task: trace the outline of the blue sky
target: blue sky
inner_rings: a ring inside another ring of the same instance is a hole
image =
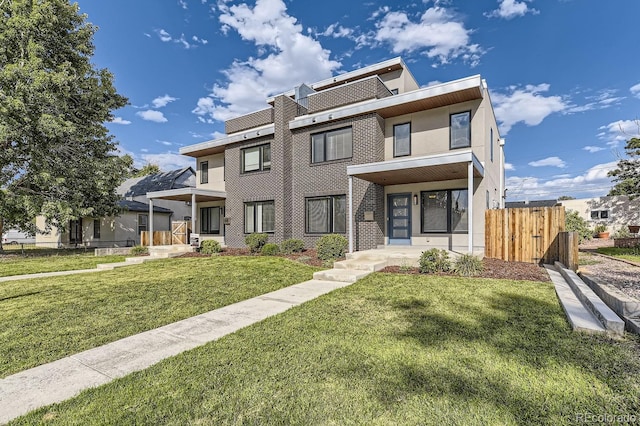
[[[593,0],[453,0],[404,2],[368,1],[361,3],[330,0],[311,2],[296,0],[218,1],[204,0],[120,0],[100,1],[78,0],[78,5],[96,26],[94,64],[112,70],[118,91],[129,98],[130,105],[115,112],[116,120],[108,125],[124,151],[133,155],[138,164],[153,162],[166,169],[195,164],[193,159],[177,155],[180,147],[220,137],[224,119],[265,107],[265,97],[308,82],[402,55],[421,86],[479,74],[487,80],[506,146],[508,200],[554,198],[565,194],[580,197],[606,195],[611,184],[606,175],[623,153],[624,141],[639,131],[636,118],[640,117],[640,63],[637,27],[640,5],[638,0],[597,1]]]

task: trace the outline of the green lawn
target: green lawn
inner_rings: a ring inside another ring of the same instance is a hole
[[[356,283],[213,342],[96,389],[88,390],[67,402],[37,410],[11,424],[32,424],[49,420],[62,424],[203,424],[325,424],[410,425],[563,424],[575,422],[579,413],[606,414],[640,414],[640,341],[631,337],[618,341],[571,332],[550,283],[444,277],[414,276],[376,273]]]
[[[106,256],[96,256],[91,252],[86,254],[57,255],[47,256],[21,257],[16,257],[0,258],[0,277],[27,274],[84,269],[94,269],[98,263],[111,263],[124,261],[125,257],[116,255]]]
[[[131,335],[313,278],[312,273],[317,269],[281,258],[269,257],[213,257],[161,260],[106,272],[41,279],[34,279],[0,283],[0,377],[48,362]]]
[[[629,248],[609,247],[604,248],[598,248],[596,252],[603,254],[628,260],[638,263],[640,263],[640,248]]]

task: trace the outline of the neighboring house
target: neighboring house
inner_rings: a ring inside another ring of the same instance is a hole
[[[94,247],[109,247],[132,246],[140,243],[140,232],[150,230],[149,201],[146,196],[147,192],[186,188],[195,186],[195,172],[192,168],[188,167],[182,169],[158,173],[127,180],[117,188],[116,192],[124,198],[118,202],[122,212],[117,216],[102,218],[82,218],[70,222],[67,231],[60,233],[56,228],[48,235],[36,234],[36,245],[53,247],[62,246],[84,245]],[[164,231],[171,230],[171,221],[191,220],[191,207],[182,201],[163,200],[153,205],[153,228],[157,231]],[[38,216],[36,223],[39,229],[44,229],[44,218]]]
[[[599,224],[604,224],[607,228],[607,232],[614,233],[621,228],[625,228],[630,225],[635,226],[640,226],[640,197],[630,200],[628,196],[605,196],[603,197],[559,201],[567,210],[574,210],[593,227]]]
[[[561,206],[560,202],[557,200],[533,200],[531,201],[521,201],[505,202],[505,208],[533,208],[550,207]]]
[[[484,245],[484,211],[503,206],[504,182],[504,141],[500,137],[486,83],[479,75],[426,87],[418,84],[400,57],[307,85],[301,85],[267,100],[268,108],[225,121],[226,137],[181,148],[180,153],[197,159],[197,188],[148,193],[153,202],[169,199],[191,201],[193,209],[192,226],[202,239],[213,238],[231,247],[243,247],[246,234],[261,232],[269,233],[269,241],[277,243],[290,238],[302,239],[307,247],[312,247],[323,234],[342,234],[350,240],[350,251],[399,244],[482,252]]]

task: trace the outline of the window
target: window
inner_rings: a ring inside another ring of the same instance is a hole
[[[352,157],[352,127],[340,129],[311,135],[312,151],[312,163],[319,163],[327,161],[350,158]]]
[[[593,220],[604,219],[608,219],[609,217],[609,211],[607,210],[592,210],[591,213],[591,219]]]
[[[493,132],[493,128],[491,128],[490,131],[490,159],[492,163],[494,160],[494,149]]]
[[[306,216],[306,233],[311,234],[346,233],[346,195],[338,195],[334,196],[306,198],[305,202]]]
[[[204,161],[200,163],[200,184],[204,184],[208,183],[208,161]]]
[[[138,234],[139,236],[142,231],[147,231],[148,229],[148,214],[139,214],[138,217]]]
[[[487,210],[490,209],[490,195],[488,189],[486,192],[486,208]]]
[[[203,234],[220,234],[220,207],[206,207],[200,209],[201,216],[200,231]]]
[[[397,88],[393,89],[392,89],[389,91],[393,94],[391,95],[397,95],[399,93],[399,89]]]
[[[93,224],[93,238],[96,239],[100,239],[100,219],[94,219]]]
[[[453,190],[431,191],[421,193],[422,201],[421,206],[422,228],[421,233],[460,233],[467,232],[468,228],[468,190]]]
[[[471,115],[471,111],[459,113],[450,115],[450,149],[462,148],[471,146],[471,131],[470,127]]]
[[[82,233],[82,218],[77,220],[71,220],[69,224],[69,243],[82,243],[83,238]]]
[[[242,162],[241,167],[241,172],[246,173],[270,170],[271,166],[271,153],[270,144],[266,144],[264,145],[247,148],[241,150],[241,158]]]
[[[254,232],[259,233],[273,233],[275,230],[275,212],[274,201],[264,201],[260,202],[250,202],[244,204],[245,224],[245,233],[249,234]]]
[[[411,154],[411,145],[410,141],[411,137],[411,124],[409,123],[394,125],[393,129],[394,141],[394,157],[407,156]]]

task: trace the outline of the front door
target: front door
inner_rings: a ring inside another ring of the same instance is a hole
[[[388,233],[390,245],[411,245],[411,193],[406,194],[388,194]]]
[[[77,220],[71,220],[69,224],[69,240],[70,244],[81,244],[83,240],[82,231],[82,220],[81,218]]]

